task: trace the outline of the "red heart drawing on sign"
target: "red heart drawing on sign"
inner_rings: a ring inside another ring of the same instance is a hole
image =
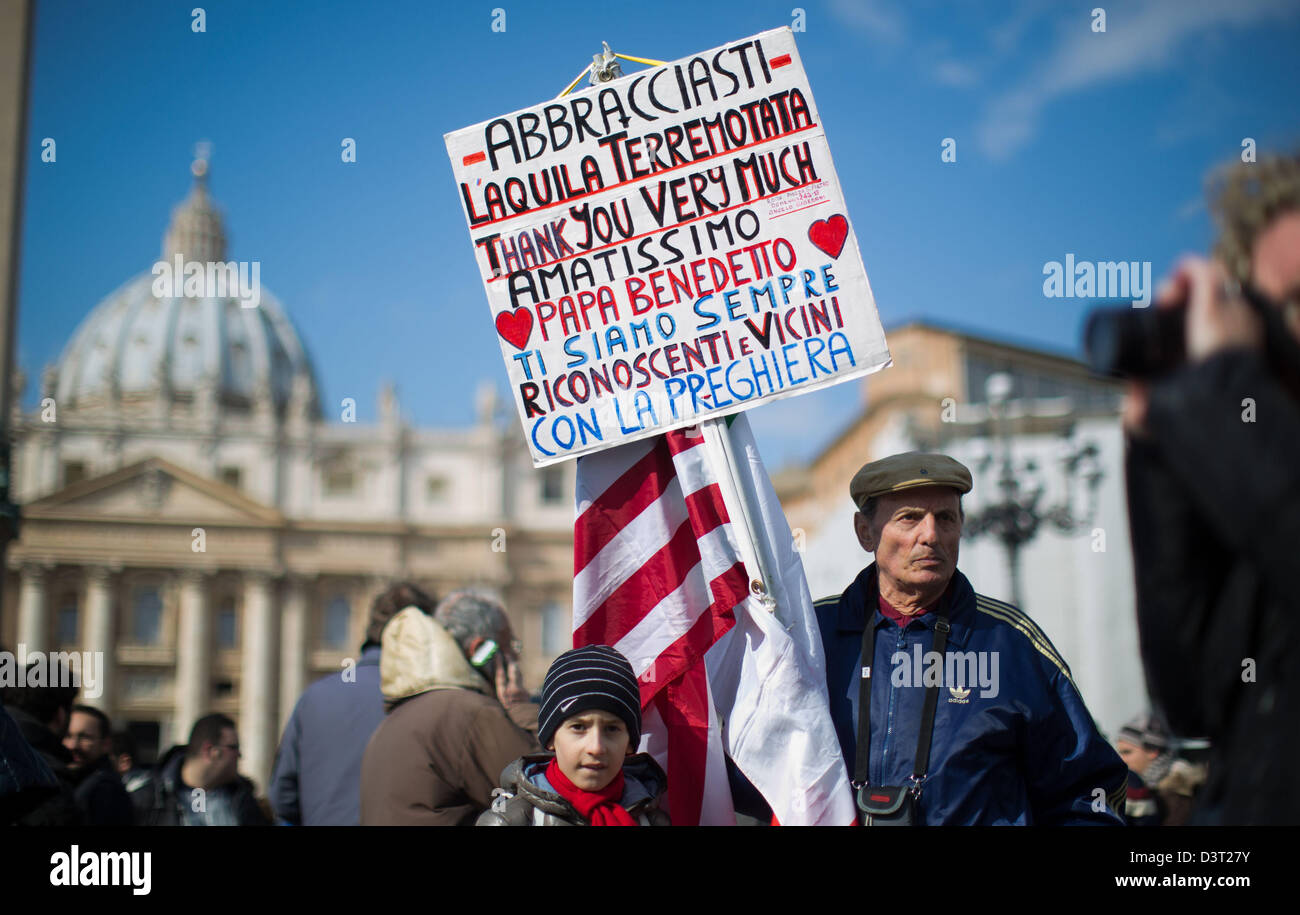
[[[848,233],[848,224],[846,218],[842,215],[836,214],[828,219],[816,221],[810,226],[808,234],[811,242],[822,251],[834,258],[838,258],[843,249]]]
[[[498,314],[495,319],[495,325],[500,335],[508,342],[518,349],[522,350],[526,348],[531,334],[533,319],[532,312],[525,307],[521,307],[512,312],[506,311]]]

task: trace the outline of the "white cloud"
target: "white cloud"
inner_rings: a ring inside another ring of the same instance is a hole
[[[1107,16],[1107,32],[1094,34],[1087,10],[1073,13],[1070,22],[1060,22],[1056,44],[1039,64],[1032,67],[1020,81],[989,103],[976,135],[982,151],[996,159],[1006,159],[1032,139],[1044,108],[1059,98],[1092,87],[1124,81],[1144,72],[1168,70],[1177,67],[1196,68],[1198,61],[1184,57],[1190,39],[1227,28],[1241,28],[1295,15],[1300,9],[1290,0],[1150,0],[1131,9],[1111,6]]]
[[[946,60],[939,63],[934,69],[933,75],[936,82],[942,85],[958,88],[968,88],[978,83],[978,77],[974,68],[955,60]]]
[[[833,16],[843,23],[866,32],[876,39],[889,44],[896,44],[902,40],[904,31],[903,19],[898,9],[892,5],[878,0],[833,0],[830,9]]]
[[[1002,55],[1016,51],[1022,36],[1029,26],[1039,17],[1049,12],[1051,0],[1030,0],[1019,5],[1010,18],[989,29],[988,37],[996,53]]]

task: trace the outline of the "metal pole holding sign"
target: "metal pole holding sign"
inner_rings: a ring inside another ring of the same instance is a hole
[[[774,580],[772,570],[778,566],[767,539],[763,534],[759,522],[759,512],[756,506],[757,494],[752,492],[750,485],[751,475],[742,471],[731,434],[728,418],[714,418],[702,421],[701,426],[711,429],[718,438],[727,473],[741,513],[744,531],[748,538],[755,568],[751,570],[749,586],[750,592],[768,612],[780,619],[776,600],[772,593]],[[788,629],[791,625],[782,620],[782,624]]]

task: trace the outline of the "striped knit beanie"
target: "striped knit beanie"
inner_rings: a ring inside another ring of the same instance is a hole
[[[1161,720],[1151,714],[1140,714],[1128,722],[1120,729],[1118,738],[1134,745],[1162,752],[1167,751],[1170,747],[1169,735]]]
[[[594,645],[570,650],[559,656],[551,666],[543,683],[538,736],[543,747],[547,746],[562,723],[568,718],[586,711],[601,710],[619,717],[626,725],[629,735],[629,747],[639,746],[641,722],[640,695],[636,677],[628,660],[614,648],[603,645]]]

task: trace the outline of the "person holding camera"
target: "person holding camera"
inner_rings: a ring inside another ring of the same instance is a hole
[[[1170,365],[1132,368],[1122,419],[1127,435],[1127,479],[1136,582],[1138,626],[1149,691],[1175,734],[1209,738],[1214,749],[1195,824],[1294,824],[1300,822],[1300,783],[1290,771],[1300,747],[1299,582],[1295,557],[1300,538],[1300,155],[1237,164],[1217,174],[1212,187],[1213,208],[1220,232],[1213,260],[1191,257],[1182,261],[1157,295],[1153,326],[1173,329],[1150,335],[1144,350],[1177,354]]]
[[[389,712],[370,739],[361,762],[361,825],[470,825],[489,807],[502,770],[514,759],[537,749],[538,709],[522,686],[517,647],[505,609],[496,601],[465,590],[451,593],[438,604],[433,619],[413,606],[401,611],[383,627],[380,665],[381,687]]]

